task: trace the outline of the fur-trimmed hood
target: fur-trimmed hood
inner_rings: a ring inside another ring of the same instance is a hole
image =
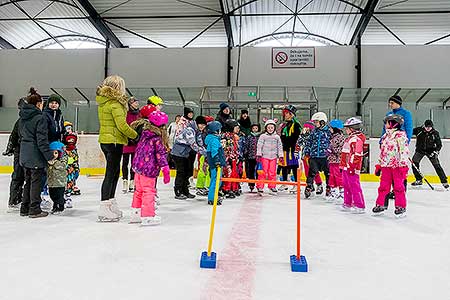
[[[99,86],[97,87],[96,96],[97,94],[96,100],[99,105],[102,105],[110,101],[114,101],[118,102],[122,105],[128,110],[128,100],[127,96],[122,94],[118,91],[108,86]]]
[[[130,126],[131,127],[135,130],[136,130],[137,132],[139,127],[140,131],[148,130],[154,132],[156,135],[161,136],[162,136],[163,132],[166,130],[155,126],[152,124],[146,119],[142,119],[144,118],[140,119],[139,119],[131,123]]]

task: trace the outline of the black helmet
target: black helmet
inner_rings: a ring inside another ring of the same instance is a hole
[[[236,126],[239,126],[238,120],[237,122],[235,119],[229,119],[225,121],[225,126],[224,126],[225,131],[227,131],[232,132]]]
[[[395,122],[401,126],[403,125],[404,121],[403,117],[401,115],[395,114],[391,114],[393,115],[389,115],[384,118],[384,124],[386,124],[388,122]]]

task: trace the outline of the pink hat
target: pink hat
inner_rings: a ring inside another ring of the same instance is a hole
[[[312,121],[308,121],[304,123],[303,127],[305,128],[314,129],[315,127],[313,122]]]

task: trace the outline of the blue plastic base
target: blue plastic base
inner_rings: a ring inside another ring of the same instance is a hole
[[[297,256],[296,255],[292,255],[290,256],[290,260],[291,268],[292,272],[307,272],[308,270],[308,265],[305,256],[300,255],[300,260],[297,260]]]
[[[211,252],[211,256],[208,256],[207,252],[205,251],[203,251],[201,256],[200,265],[201,268],[208,268],[215,269],[216,267],[216,254],[215,252]]]

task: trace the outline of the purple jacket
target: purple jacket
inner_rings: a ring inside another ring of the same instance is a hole
[[[163,144],[162,137],[149,130],[144,130],[141,136],[135,152],[135,156],[133,160],[132,166],[134,171],[139,174],[151,178],[155,178],[159,176],[161,168],[162,168],[168,165],[167,158],[167,153],[166,149]]]
[[[126,117],[126,121],[128,125],[137,120],[139,117],[140,115],[138,110],[136,114],[136,112],[128,111]],[[136,149],[136,145],[133,145],[129,143],[129,144],[124,146],[123,149],[123,153],[134,153]]]

